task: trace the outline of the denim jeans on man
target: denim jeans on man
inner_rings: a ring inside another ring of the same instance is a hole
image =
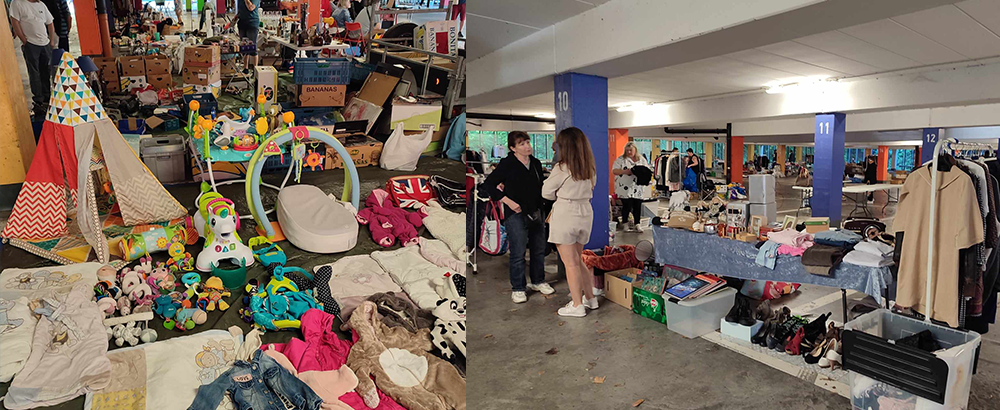
[[[47,104],[50,98],[51,87],[50,66],[50,61],[52,57],[52,50],[51,45],[39,46],[29,43],[25,43],[22,47],[24,57],[29,77],[30,88],[32,93],[32,98],[36,106],[43,106]]]
[[[214,382],[200,387],[192,404],[187,410],[215,410],[219,405],[224,395],[228,394],[237,410],[285,410],[286,406],[281,399],[287,399],[294,408],[304,410],[319,410],[323,401],[310,387],[282,367],[272,358],[266,355],[260,350],[256,350],[250,362],[239,360],[235,362],[232,368],[219,376]]]
[[[510,279],[513,291],[526,291],[525,266],[525,250],[530,247],[530,278],[532,284],[544,284],[544,259],[547,242],[543,221],[530,222],[524,213],[509,213],[504,221],[509,247],[509,259]]]

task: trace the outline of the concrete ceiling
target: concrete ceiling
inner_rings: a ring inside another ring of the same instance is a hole
[[[467,6],[467,45],[467,56],[470,61],[478,58],[551,25],[596,7],[611,0],[505,0],[501,1],[472,1]]]
[[[941,64],[976,60],[1000,55],[1000,0],[968,0],[962,2],[933,8],[719,56],[609,79],[609,106],[634,102],[664,102],[693,99],[758,90],[768,85],[787,83],[814,76],[848,78]],[[474,107],[471,111],[525,115],[553,112],[553,97],[551,91],[542,94],[482,107]]]

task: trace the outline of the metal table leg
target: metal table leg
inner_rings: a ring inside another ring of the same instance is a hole
[[[848,315],[848,307],[847,294],[845,289],[841,289],[842,297],[842,307],[843,311],[844,323],[850,321],[850,317]]]

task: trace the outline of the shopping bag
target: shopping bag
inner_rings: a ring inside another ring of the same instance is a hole
[[[480,249],[490,255],[501,255],[507,252],[508,246],[505,228],[502,223],[497,209],[499,205],[494,201],[489,201],[486,218],[483,220],[479,245]]]
[[[422,152],[427,148],[431,141],[432,135],[432,130],[428,129],[418,135],[405,135],[403,129],[403,122],[399,122],[394,130],[384,145],[380,159],[380,164],[383,169],[390,170],[413,171],[416,169],[419,158]]]

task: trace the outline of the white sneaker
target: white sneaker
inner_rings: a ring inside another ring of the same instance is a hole
[[[598,301],[596,295],[595,296],[595,297],[591,299],[587,299],[586,297],[583,297],[582,301],[584,306],[589,309],[598,309]]]
[[[636,224],[634,222],[630,222],[626,231],[627,232],[636,232],[637,230]]]
[[[527,289],[539,292],[545,295],[550,295],[556,292],[548,283],[543,282],[539,284],[528,284]]]
[[[563,307],[558,310],[558,315],[562,316],[573,317],[586,317],[586,309],[583,304],[574,306],[572,300]]]
[[[511,297],[513,303],[525,303],[527,300],[526,292],[522,291],[513,291]]]
[[[592,292],[596,299],[597,296],[602,296],[605,294],[604,290],[599,288],[593,287],[592,290]]]

